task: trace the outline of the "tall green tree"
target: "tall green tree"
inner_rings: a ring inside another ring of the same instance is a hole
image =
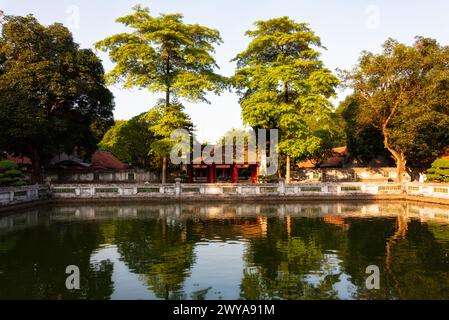
[[[410,46],[400,43],[390,38],[384,43],[382,52],[378,54],[363,52],[358,65],[351,72],[346,72],[345,76],[349,86],[354,89],[354,97],[359,106],[356,116],[356,122],[362,125],[370,124],[382,133],[384,147],[389,151],[396,163],[398,180],[402,181],[407,165],[416,166],[424,163],[428,165],[441,151],[443,147],[447,146],[449,139],[449,66],[449,47],[438,44],[436,40],[417,36],[415,43]]]
[[[145,117],[145,112],[126,121],[122,120],[115,121],[115,125],[107,131],[103,138],[98,145],[101,150],[106,150],[111,152],[121,160],[133,166],[143,168],[154,167],[154,163],[148,152],[150,149],[152,144],[156,139],[153,133],[148,129],[155,123],[150,123]]]
[[[248,144],[252,139],[252,132],[245,129],[239,128],[233,128],[225,132],[225,133],[217,142],[217,144],[225,145],[227,141],[229,143],[234,143],[236,144],[241,141],[246,147]]]
[[[320,59],[319,49],[323,49],[320,39],[305,23],[298,23],[287,17],[255,22],[255,30],[248,31],[244,34],[252,39],[247,49],[241,53],[233,60],[237,62],[237,68],[233,81],[241,98],[242,114],[244,122],[255,128],[278,128],[280,132],[279,150],[286,155],[286,181],[290,180],[290,159],[304,157],[320,148],[321,137],[313,130],[316,124],[328,118],[332,106],[329,98],[335,95],[334,90],[339,80],[325,67]]]
[[[321,121],[311,125],[314,135],[319,138],[319,143],[315,148],[299,159],[300,160],[309,160],[316,166],[320,165],[334,155],[334,148],[341,147],[346,145],[346,135],[344,125],[344,120],[339,112],[331,112],[327,118]]]
[[[149,128],[150,132],[154,135],[155,140],[151,143],[150,154],[162,157],[162,183],[166,183],[167,179],[167,167],[168,165],[167,160],[169,157],[172,149],[179,140],[173,142],[171,135],[174,130],[183,129],[190,133],[193,133],[194,127],[188,115],[184,112],[184,108],[180,103],[176,102],[171,103],[169,106],[166,106],[163,99],[144,116],[151,125]]]
[[[69,30],[62,25],[56,23],[49,26],[42,26],[32,15],[24,17],[16,16],[4,16],[1,21],[0,50],[0,150],[31,157],[32,163],[32,175],[31,179],[33,183],[42,181],[41,168],[46,157],[52,153],[58,153],[64,151],[71,153],[76,145],[91,151],[96,147],[99,131],[104,130],[112,120],[112,111],[114,106],[112,93],[107,89],[104,80],[104,72],[101,62],[91,50],[82,49],[75,43]]]
[[[117,21],[132,29],[132,32],[118,34],[107,38],[97,43],[96,47],[101,50],[108,51],[111,59],[116,64],[114,69],[108,73],[107,78],[110,83],[123,83],[125,88],[137,87],[165,95],[164,106],[169,109],[173,101],[179,107],[178,99],[184,99],[190,102],[208,102],[206,98],[207,91],[218,94],[223,90],[226,84],[226,79],[215,72],[218,67],[213,57],[214,46],[221,43],[221,37],[217,30],[196,24],[187,24],[182,21],[183,17],[181,14],[163,14],[157,17],[150,15],[149,9],[135,6],[132,14],[117,19]],[[163,163],[167,162],[166,147],[154,149],[159,152]],[[167,114],[175,111],[173,110],[165,110]],[[166,177],[165,171],[161,177]],[[167,127],[163,123],[161,127]]]
[[[384,147],[382,133],[380,129],[371,123],[360,123],[357,118],[357,115],[361,112],[360,110],[361,106],[353,95],[349,95],[346,99],[341,102],[336,112],[341,119],[346,137],[348,150],[353,158],[359,163],[366,165],[375,158],[382,157],[394,163],[389,152]]]

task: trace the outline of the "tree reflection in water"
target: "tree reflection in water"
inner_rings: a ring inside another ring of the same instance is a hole
[[[132,272],[140,274],[151,290],[155,293],[157,297],[165,299],[180,299],[185,298],[183,291],[183,282],[189,274],[189,270],[195,260],[193,252],[194,246],[194,242],[185,238],[185,227],[182,223],[168,224],[166,219],[161,219],[146,221],[135,220],[131,221],[123,220],[115,223],[115,242],[123,259],[127,264]]]
[[[126,279],[127,274],[135,274],[139,282],[159,299],[211,299],[217,291],[228,290],[227,297],[246,299],[449,299],[449,229],[446,208],[400,203],[322,203],[256,204],[230,204],[135,205],[69,206],[45,207],[0,217],[0,298],[103,299],[126,297],[125,290],[117,279]],[[238,257],[244,269],[237,269],[233,276],[241,283],[226,289],[220,287],[220,273],[207,278],[209,282],[196,287],[189,279],[201,277],[201,260],[211,266],[220,254],[220,245],[216,250],[200,251],[197,247],[220,243],[232,251],[243,247],[243,257]],[[79,266],[81,273],[81,290],[69,291],[65,289],[65,267],[71,264]],[[365,288],[366,267],[373,264],[379,267],[381,274],[379,290],[369,290]],[[106,245],[113,246],[126,269],[114,270],[114,258],[104,254],[97,264],[92,264],[92,257]],[[236,248],[231,243],[240,243]]]
[[[113,266],[107,259],[96,265],[90,263],[90,257],[93,251],[103,242],[98,223],[77,223],[75,224],[46,224],[5,234],[0,234],[0,299],[108,299],[113,291],[113,285],[111,278],[113,271]],[[65,286],[66,277],[65,270],[68,265],[77,265],[80,270],[80,290],[67,290]]]

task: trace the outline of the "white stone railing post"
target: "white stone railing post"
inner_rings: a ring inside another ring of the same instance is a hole
[[[279,194],[281,195],[285,195],[286,188],[285,187],[285,180],[282,178],[280,178],[279,181]]]
[[[175,181],[175,194],[176,196],[180,196],[181,194],[181,180],[180,178],[176,178]]]

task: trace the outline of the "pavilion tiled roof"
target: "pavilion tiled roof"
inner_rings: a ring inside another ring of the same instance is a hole
[[[98,150],[93,154],[91,163],[91,167],[99,167],[107,169],[120,170],[127,169],[129,165],[127,165],[120,160],[111,153],[106,151],[102,151]]]

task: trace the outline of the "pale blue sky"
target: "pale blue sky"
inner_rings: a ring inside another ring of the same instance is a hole
[[[441,44],[449,45],[449,0],[412,1],[408,0],[345,0],[245,0],[189,0],[136,0],[130,1],[120,0],[0,0],[0,7],[6,14],[23,15],[32,13],[45,25],[56,21],[63,23],[71,29],[77,42],[83,47],[92,47],[95,42],[115,33],[125,31],[120,24],[115,23],[115,19],[130,12],[133,5],[139,3],[150,8],[153,14],[178,12],[183,14],[187,23],[197,23],[218,29],[221,33],[224,43],[217,48],[216,59],[224,75],[232,75],[235,65],[229,61],[247,46],[249,40],[243,36],[244,31],[250,29],[254,21],[287,15],[300,22],[308,22],[327,48],[322,57],[326,66],[332,70],[339,68],[347,69],[355,64],[362,50],[379,51],[382,43],[390,36],[402,42],[411,43],[416,35],[435,37]],[[215,142],[224,132],[233,127],[242,127],[238,97],[233,93],[225,93],[220,96],[210,96],[211,105],[203,104],[186,104],[186,109],[197,127],[197,133],[200,139]],[[149,109],[158,97],[153,94],[137,90],[124,90],[119,87],[112,87],[116,102],[115,119],[127,119]],[[99,53],[108,71],[112,66],[107,56]],[[339,100],[345,95],[340,93]]]

